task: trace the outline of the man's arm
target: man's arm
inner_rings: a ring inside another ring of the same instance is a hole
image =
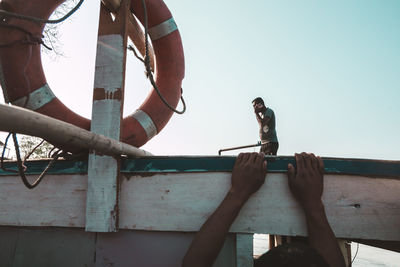
[[[233,222],[236,218],[241,209],[251,195],[261,187],[265,180],[267,169],[267,164],[262,153],[241,153],[236,160],[235,165],[233,169],[231,181],[231,188],[222,202],[219,206],[204,224],[196,235],[189,248],[183,260],[183,266],[198,267],[212,266],[222,247],[230,227]]]
[[[329,265],[336,267],[345,266],[345,262],[334,234],[327,219],[323,203],[321,199],[323,191],[323,178],[324,166],[321,158],[311,154],[302,153],[295,155],[297,167],[297,174],[292,164],[288,164],[288,180],[291,191],[305,212],[308,234],[309,245],[318,251]]]

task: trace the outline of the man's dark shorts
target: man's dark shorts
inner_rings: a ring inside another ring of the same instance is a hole
[[[270,143],[263,144],[261,147],[260,152],[264,152],[264,154],[269,155],[277,155],[277,151],[279,147],[279,143],[277,142],[268,142]]]

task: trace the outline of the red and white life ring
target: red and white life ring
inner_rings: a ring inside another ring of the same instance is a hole
[[[18,106],[22,106],[57,119],[67,122],[88,130],[90,129],[90,121],[75,113],[63,104],[52,92],[47,84],[41,61],[40,48],[40,38],[45,25],[15,18],[1,19],[3,24],[12,25],[12,27],[0,27],[0,82],[6,101]],[[154,51],[156,64],[155,75],[156,84],[164,98],[172,107],[176,107],[181,96],[181,84],[184,77],[184,54],[180,34],[169,10],[162,0],[145,0],[148,12],[148,25]],[[144,103],[132,114],[124,118],[121,127],[121,137],[122,141],[137,147],[141,146],[162,130],[174,112],[164,105],[153,88]],[[3,0],[0,4],[0,9],[10,12],[33,17],[47,19],[64,0]],[[140,0],[131,0],[131,10],[143,25],[144,15],[143,7]]]

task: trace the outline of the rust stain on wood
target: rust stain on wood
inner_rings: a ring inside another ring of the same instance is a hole
[[[86,189],[75,189],[74,192],[85,192],[88,190]]]
[[[93,97],[93,101],[100,100],[112,99],[121,100],[122,98],[122,92],[121,88],[118,88],[114,91],[113,92],[105,90],[104,88],[95,88],[94,90]]]
[[[146,178],[151,177],[156,175],[160,175],[161,174],[162,176],[162,173],[151,172],[145,173],[141,172],[135,173],[133,171],[132,175],[139,178]]]

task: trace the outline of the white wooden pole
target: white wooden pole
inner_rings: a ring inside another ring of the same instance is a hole
[[[101,135],[93,133],[76,126],[23,108],[1,104],[0,105],[0,131],[11,132],[35,136],[43,138],[52,143],[63,144],[68,144],[72,146],[95,151],[94,153],[112,156],[126,155],[132,157],[138,157],[149,156],[153,155],[149,152]]]
[[[114,21],[105,7],[101,4],[96,60],[91,127],[92,132],[104,135],[119,140],[121,135],[121,128],[123,108],[126,63],[128,14],[130,13],[130,0],[123,0]],[[97,232],[116,232],[118,229],[118,216],[119,210],[118,205],[120,165],[120,159],[109,156],[99,155],[95,153],[89,153],[88,178],[88,188],[86,205],[86,231]]]
[[[143,57],[145,56],[145,40],[144,33],[142,29],[135,18],[131,12],[128,16],[129,21],[127,31],[129,37],[134,44],[136,48]],[[117,13],[119,9],[121,4],[121,0],[102,0],[103,4],[113,13]],[[148,45],[148,52],[150,60],[150,65],[153,70],[155,69],[154,67],[154,63],[155,59],[153,47],[152,46],[150,42]]]

